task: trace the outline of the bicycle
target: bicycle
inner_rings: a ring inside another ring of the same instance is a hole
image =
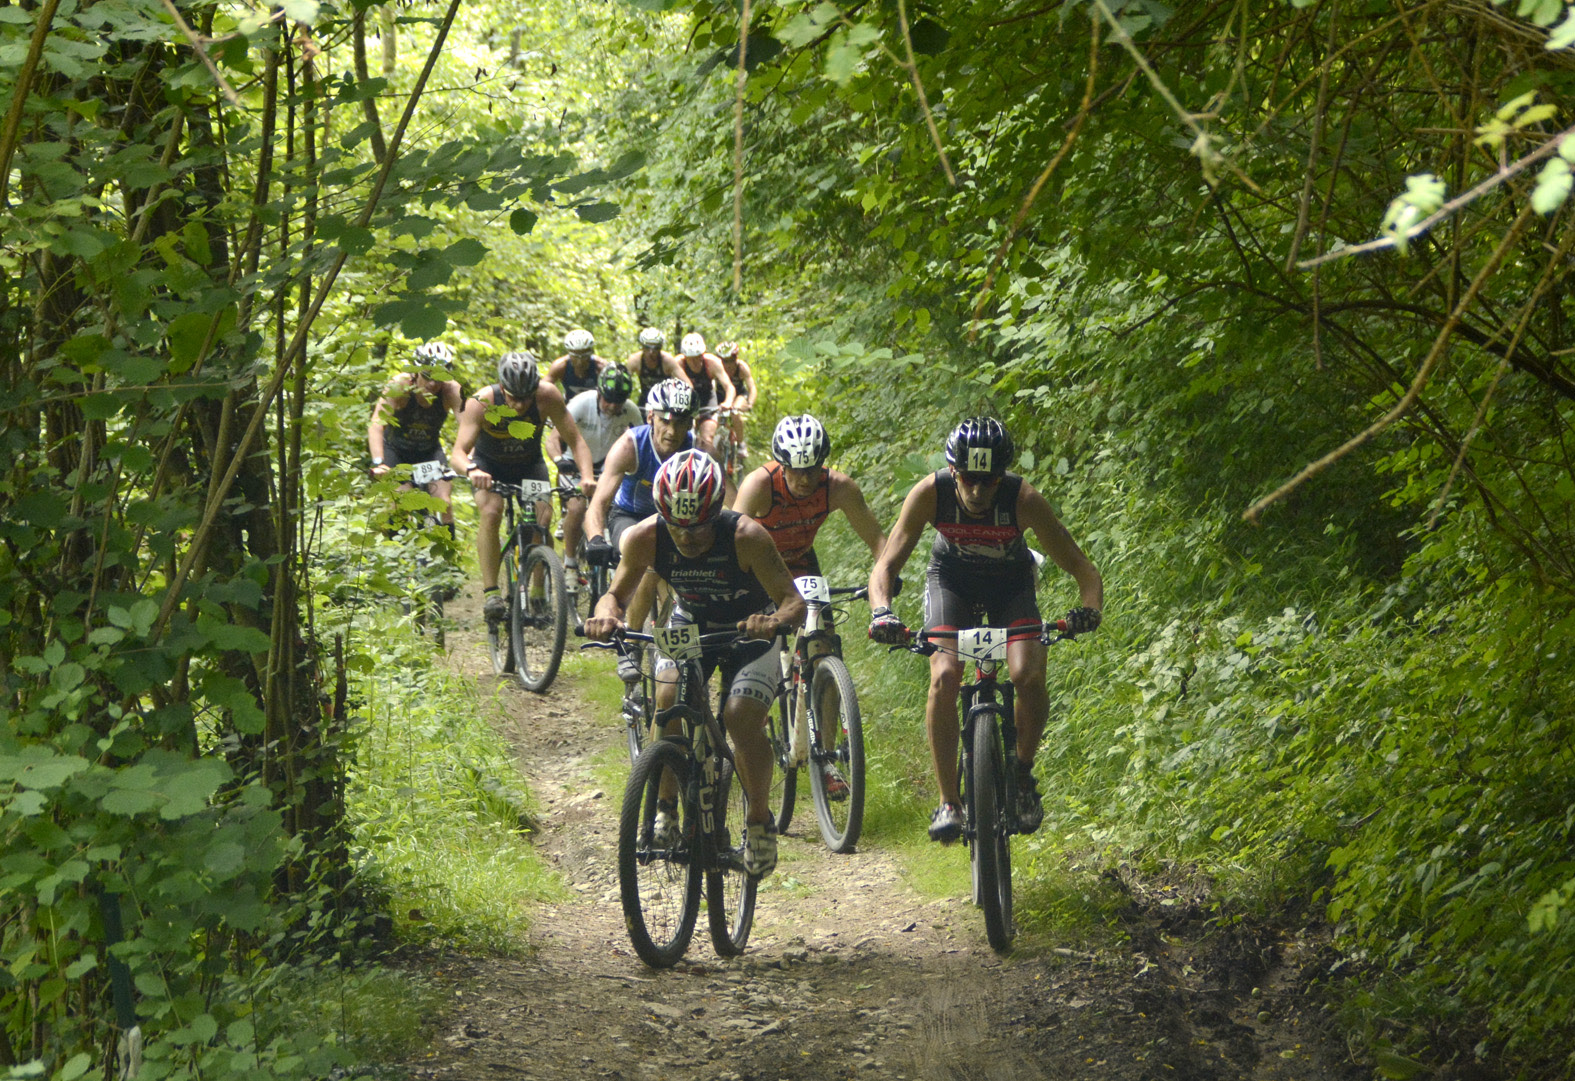
[[[575,582],[570,582],[565,567],[565,587],[573,586],[570,605],[574,624],[579,624],[593,615],[596,601],[606,590],[611,580],[612,566],[591,562],[586,556],[586,538],[582,533],[575,555],[578,565]],[[579,475],[572,457],[562,456],[555,460],[557,467],[557,481],[553,491],[558,500],[560,512],[557,538],[562,539],[562,521],[573,499],[585,497],[579,485]]]
[[[516,675],[526,690],[544,693],[557,674],[565,644],[568,621],[568,610],[562,562],[548,541],[546,530],[537,520],[536,503],[548,499],[554,487],[546,481],[525,480],[516,484],[494,483],[491,489],[505,499],[505,541],[500,554],[500,576],[503,595],[508,602],[507,633],[502,622],[488,621],[487,632],[495,673]],[[539,586],[542,594],[532,598],[532,590]]]
[[[798,768],[806,765],[822,839],[831,851],[841,854],[854,852],[861,830],[865,796],[865,763],[861,716],[851,677],[841,655],[841,639],[832,629],[833,596],[864,597],[867,586],[829,588],[825,577],[801,576],[794,583],[806,602],[807,615],[790,652],[784,652],[783,684],[767,727],[780,782],[774,778],[772,792],[779,833],[785,833],[792,819],[796,798]],[[841,794],[830,790],[825,773],[827,766],[837,769],[847,786]],[[824,652],[811,652],[822,645]]]
[[[970,850],[974,903],[983,909],[987,938],[993,950],[1008,951],[1016,932],[1013,911],[1009,838],[1019,832],[1016,814],[1016,769],[1006,767],[1017,760],[1013,684],[999,675],[1010,642],[1035,637],[1044,645],[1074,638],[1064,621],[1007,627],[981,627],[948,631],[920,631],[908,645],[891,647],[927,656],[939,649],[974,663],[974,681],[963,684],[959,691],[962,719],[958,772],[964,818],[963,838]]]
[[[638,757],[627,781],[619,823],[618,866],[621,905],[632,944],[641,961],[654,968],[672,967],[686,951],[698,919],[701,884],[704,879],[709,931],[715,951],[724,958],[743,953],[752,929],[758,879],[745,871],[743,849],[747,804],[728,742],[712,709],[703,675],[702,658],[745,642],[735,629],[702,634],[695,625],[659,628],[654,635],[622,630],[608,643],[587,643],[584,648],[605,648],[627,653],[649,643],[680,666],[676,703],[662,710],[654,710],[654,681],[646,682],[646,696],[658,727],[680,721],[682,733],[653,740]],[[655,832],[664,775],[673,778],[669,791],[676,791],[675,826],[665,837]]]
[[[414,463],[410,468],[410,486],[428,498],[421,503],[417,532],[423,539],[423,547],[418,549],[415,559],[415,589],[417,596],[414,606],[415,623],[418,630],[431,633],[438,648],[446,647],[446,631],[444,617],[444,602],[452,596],[450,583],[443,580],[445,574],[433,572],[434,555],[446,546],[449,542],[427,540],[429,529],[447,530],[429,492],[430,485],[437,481],[451,479],[456,475],[444,462],[433,460]]]
[[[713,440],[714,456],[722,466],[729,482],[736,488],[747,468],[739,442],[733,438],[731,421],[735,417],[749,415],[747,410],[716,406],[701,410],[701,415],[713,415],[719,423]]]

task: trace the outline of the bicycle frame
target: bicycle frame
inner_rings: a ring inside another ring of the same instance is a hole
[[[804,706],[804,698],[812,681],[816,664],[825,656],[842,656],[841,638],[833,629],[832,615],[836,610],[834,597],[858,598],[867,595],[867,587],[829,587],[825,578],[817,576],[795,577],[795,586],[806,603],[806,619],[796,633],[791,649],[783,650],[782,659],[784,684],[782,693],[788,695],[793,719],[788,765],[796,768],[805,765],[810,756],[807,710]],[[823,652],[811,653],[811,645],[824,642],[828,648]]]

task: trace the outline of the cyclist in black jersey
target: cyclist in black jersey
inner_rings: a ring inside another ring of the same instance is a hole
[[[445,343],[428,342],[414,350],[412,370],[394,375],[374,406],[367,436],[371,458],[370,474],[374,479],[384,476],[398,466],[446,460],[441,444],[441,431],[449,415],[458,416],[464,402],[460,384],[452,378],[453,352]],[[445,504],[441,517],[453,535],[454,527],[451,505],[452,483],[447,478],[431,481],[426,490]],[[407,490],[412,486],[406,482],[399,490]]]
[[[869,580],[870,638],[891,644],[906,644],[908,631],[890,609],[897,577],[928,523],[937,533],[926,577],[923,628],[952,630],[980,625],[1005,626],[1040,623],[1034,561],[1024,538],[1031,528],[1052,561],[1077,581],[1081,604],[1065,617],[1074,634],[1098,627],[1103,603],[1103,579],[1038,491],[1020,476],[1007,472],[1015,447],[1003,424],[994,418],[976,417],[961,422],[946,441],[947,468],[921,479],[908,494]],[[959,658],[940,650],[931,656],[931,679],[926,706],[926,725],[941,803],[931,820],[930,837],[943,843],[957,840],[962,829],[957,771],[959,732],[957,701],[964,668]],[[1022,832],[1037,830],[1043,816],[1042,802],[1031,769],[1048,713],[1045,646],[1035,637],[1023,637],[1008,646],[1007,666],[1016,695],[1018,794],[1017,815]]]
[[[464,405],[450,461],[456,472],[463,472],[473,487],[478,515],[477,553],[483,587],[484,615],[494,621],[507,617],[508,605],[496,586],[500,559],[499,530],[504,508],[503,498],[490,490],[494,481],[516,484],[525,479],[548,481],[548,470],[542,451],[545,421],[551,421],[570,450],[584,478],[596,479],[590,452],[556,385],[540,380],[537,357],[527,352],[510,352],[500,360],[497,383],[480,391]],[[547,501],[537,502],[537,518],[545,529],[551,522],[552,507]]]
[[[742,646],[720,665],[726,694],[722,714],[747,800],[745,863],[750,875],[768,875],[776,863],[776,831],[768,801],[773,763],[763,724],[781,679],[781,635],[800,625],[806,607],[771,537],[757,522],[722,508],[723,482],[719,464],[699,450],[684,450],[667,459],[657,471],[652,491],[657,513],[629,527],[622,541],[623,556],[610,586],[584,627],[587,638],[606,640],[625,626],[627,607],[648,568],[670,585],[677,599],[671,622],[697,624],[703,632],[735,627],[747,637],[763,641]],[[676,697],[676,666],[666,660],[657,667],[659,708],[670,706]]]
[[[600,373],[609,361],[595,354],[594,336],[588,331],[576,328],[564,336],[565,353],[550,363],[546,379],[558,387],[567,403],[584,391],[597,389]]]
[[[697,333],[690,333],[681,340],[679,366],[680,376],[689,382],[694,391],[697,416],[695,427],[696,446],[709,454],[713,452],[718,421],[716,409],[733,405],[736,395],[735,389],[718,357],[707,350],[703,337]]]
[[[664,351],[665,336],[659,328],[645,327],[638,335],[639,350],[628,357],[625,364],[638,386],[638,405],[643,411],[647,406],[647,400],[652,390],[665,379],[681,379],[676,358],[671,354]]]

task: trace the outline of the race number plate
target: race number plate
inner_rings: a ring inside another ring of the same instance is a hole
[[[1003,628],[975,628],[957,631],[957,651],[960,656],[976,661],[999,661],[1005,658],[1009,631]]]
[[[527,479],[520,481],[519,486],[522,500],[531,501],[541,501],[547,499],[552,490],[552,485],[545,481]]]
[[[807,633],[814,633],[824,628],[823,609],[830,603],[831,597],[826,579],[819,576],[802,576],[794,579],[797,590],[807,603],[807,611],[803,629]]]
[[[443,463],[436,461],[424,461],[415,464],[412,469],[412,482],[417,485],[425,485],[441,479],[446,471]]]
[[[690,624],[658,628],[655,633],[656,645],[662,654],[675,661],[697,659],[701,656],[700,627]]]

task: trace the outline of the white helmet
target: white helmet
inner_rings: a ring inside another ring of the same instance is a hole
[[[655,327],[646,327],[639,332],[638,342],[644,349],[660,349],[665,342],[665,336],[662,330]]]
[[[784,466],[799,469],[821,466],[825,461],[830,451],[829,438],[822,424],[810,414],[784,417],[776,427],[772,438],[771,449],[772,457]]]
[[[440,368],[452,371],[454,364],[454,354],[452,349],[444,343],[436,341],[431,341],[417,347],[414,353],[416,363],[418,367]]]
[[[694,409],[693,389],[681,379],[670,378],[664,380],[651,389],[646,400],[646,410],[650,412],[664,412],[684,414],[692,414]]]
[[[682,353],[685,357],[700,357],[706,353],[706,344],[702,336],[697,333],[690,333],[683,337],[680,348]]]
[[[590,353],[595,349],[594,336],[587,330],[577,328],[568,332],[564,339],[564,349],[570,353]]]

